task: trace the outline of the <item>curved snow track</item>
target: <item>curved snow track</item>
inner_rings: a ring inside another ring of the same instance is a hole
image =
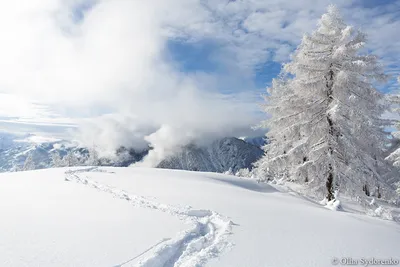
[[[232,246],[227,237],[231,234],[232,221],[218,213],[210,210],[197,210],[190,207],[179,207],[154,201],[141,196],[129,194],[128,192],[91,180],[83,173],[88,172],[108,172],[95,167],[82,169],[65,171],[65,181],[72,181],[89,186],[103,192],[111,194],[115,197],[128,202],[137,207],[152,209],[161,211],[177,217],[181,220],[190,223],[191,228],[178,234],[174,239],[164,239],[140,255],[114,267],[128,266],[129,263],[140,256],[150,254],[141,258],[134,266],[147,267],[194,267],[203,266],[212,258],[218,257],[224,250]]]

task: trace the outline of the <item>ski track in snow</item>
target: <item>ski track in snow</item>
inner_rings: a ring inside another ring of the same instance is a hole
[[[175,238],[171,239],[167,238],[156,244],[144,252],[128,261],[114,267],[121,267],[125,266],[133,260],[151,251],[150,255],[139,260],[135,266],[140,267],[197,267],[204,266],[210,259],[218,257],[223,251],[229,248],[233,245],[228,239],[232,228],[233,222],[227,218],[216,212],[209,210],[197,210],[190,207],[181,207],[160,203],[142,196],[134,195],[130,194],[125,191],[91,180],[83,174],[86,172],[108,172],[97,167],[84,168],[86,169],[70,170],[65,172],[65,181],[72,181],[89,186],[103,192],[111,194],[115,197],[127,201],[137,207],[152,209],[160,211],[175,216],[191,225],[190,229],[179,233]]]

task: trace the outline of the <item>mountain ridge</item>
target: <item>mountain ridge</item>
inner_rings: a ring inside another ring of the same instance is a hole
[[[20,136],[17,137],[10,134],[4,134],[0,136],[0,172],[10,172],[22,170],[27,157],[31,157],[34,164],[34,169],[43,169],[53,167],[84,165],[113,166],[118,167],[127,167],[135,163],[142,161],[151,149],[140,151],[130,148],[121,147],[115,151],[115,155],[108,157],[99,157],[98,154],[92,155],[93,149],[75,145],[65,140],[52,140],[48,142],[44,141],[39,143],[29,141],[32,135]],[[213,172],[228,172],[235,173],[241,169],[252,169],[252,164],[264,154],[261,148],[251,142],[246,142],[245,140],[234,137],[225,137],[214,141],[206,145],[201,145],[189,144],[184,146],[178,151],[172,155],[162,160],[156,167],[166,169],[178,169],[194,171]],[[58,154],[59,158],[64,160],[64,162],[54,163],[53,155]],[[66,162],[67,155],[75,158]]]

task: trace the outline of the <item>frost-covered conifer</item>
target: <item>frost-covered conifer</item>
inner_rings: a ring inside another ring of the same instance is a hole
[[[393,144],[394,148],[392,152],[387,158],[390,162],[392,162],[394,166],[400,168],[400,120],[394,120],[394,124],[393,126],[398,130],[393,132],[392,131],[393,140]],[[400,114],[400,95],[398,94],[388,95],[388,98],[389,102],[392,106],[392,112]],[[400,85],[400,77],[398,77],[398,81]]]
[[[66,166],[63,164],[65,164],[61,158],[60,154],[56,151],[52,153],[51,154],[51,161],[52,167],[62,167]]]
[[[79,160],[73,151],[69,151],[65,157],[63,159],[63,166],[67,166],[69,167],[76,166],[80,165],[80,161]]]
[[[394,124],[393,126],[398,130],[393,132],[392,133],[393,140],[392,143],[392,150],[388,157],[386,159],[390,162],[397,168],[400,170],[400,119],[394,119]],[[393,95],[389,95],[388,98],[390,104],[391,104],[392,108],[392,112],[399,114],[400,114],[400,94],[397,94]],[[394,183],[397,188],[397,192],[400,196],[400,183],[399,179],[398,179],[394,181]],[[398,78],[398,82],[400,85],[400,75]]]
[[[269,129],[267,136],[271,142],[264,147],[266,154],[256,165],[256,173],[265,179],[283,179],[306,184],[312,193],[319,193],[329,200],[334,199],[336,190],[352,195],[368,194],[388,198],[393,196],[394,191],[387,181],[393,177],[392,167],[384,160],[384,151],[388,142],[387,134],[382,129],[389,123],[380,116],[387,108],[382,94],[374,88],[372,82],[386,79],[375,56],[358,54],[366,43],[366,35],[345,24],[335,6],[330,6],[319,22],[317,30],[310,35],[305,35],[300,45],[292,57],[292,62],[284,66],[281,77],[273,81],[266,100],[265,110],[271,117],[262,124]]]
[[[29,154],[25,160],[23,167],[23,171],[34,170],[35,168],[35,164],[33,160],[32,154]]]
[[[92,147],[88,149],[88,157],[85,163],[89,166],[98,166],[100,162],[99,155],[97,149],[95,145],[92,146]]]

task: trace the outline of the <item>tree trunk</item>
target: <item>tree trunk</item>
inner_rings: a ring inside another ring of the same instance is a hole
[[[331,160],[328,165],[328,171],[326,184],[327,192],[327,197],[328,201],[334,199],[334,187],[333,189],[334,182],[333,184],[334,176],[334,171]],[[326,77],[327,97],[328,98],[327,105],[328,109],[333,100],[333,78],[334,74],[333,70],[331,69]],[[328,152],[331,158],[333,155],[333,147],[331,141],[334,136],[334,124],[330,114],[327,113],[327,121],[329,126],[329,130],[328,130],[330,137],[328,140]],[[332,68],[332,64],[331,67]]]

